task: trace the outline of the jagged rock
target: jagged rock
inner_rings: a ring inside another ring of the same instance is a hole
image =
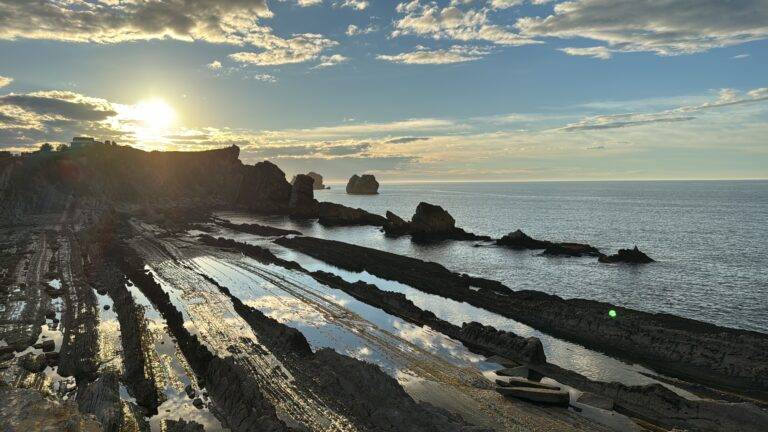
[[[184,390],[187,395],[190,399],[194,399],[197,395],[197,393],[196,391],[191,384],[188,384],[185,388]]]
[[[597,260],[602,263],[618,263],[641,264],[655,262],[650,257],[641,251],[636,246],[632,249],[619,249],[618,253],[610,256],[602,255]]]
[[[295,177],[293,181],[289,203],[289,212],[292,217],[307,219],[317,217],[318,209],[318,204],[313,195],[313,186],[314,180],[307,175],[300,174]]]
[[[407,222],[393,213],[388,211],[386,215],[387,220],[382,229],[387,236],[394,237],[405,235],[411,235],[414,240],[421,241],[443,240],[447,239],[462,240],[490,240],[491,237],[475,235],[455,226],[455,219],[442,207],[424,202],[419,202],[411,221]]]
[[[201,398],[195,398],[192,403],[195,408],[200,409],[204,408],[204,404]]]
[[[358,208],[352,208],[339,204],[327,202],[321,202],[319,205],[319,223],[325,226],[350,226],[361,225],[382,226],[386,223],[386,219],[379,215],[374,214]]]
[[[23,356],[19,359],[19,365],[24,369],[31,373],[39,373],[43,371],[47,365],[44,354],[35,355],[35,354],[30,353]]]
[[[313,189],[316,190],[321,190],[326,189],[326,187],[323,183],[323,179],[322,175],[312,171],[306,174],[313,179]]]
[[[524,338],[510,332],[495,329],[494,327],[488,326],[475,322],[463,323],[461,330],[462,340],[466,340],[475,345],[490,348],[496,354],[504,355],[508,357],[514,357],[529,363],[537,364],[546,362],[546,357],[541,340],[535,337]]]
[[[0,428],[4,431],[30,431],[103,432],[102,428],[94,416],[81,413],[73,401],[61,402],[50,400],[37,390],[29,389],[18,389],[0,386]]]
[[[301,235],[301,232],[294,230],[287,230],[259,224],[236,224],[226,220],[220,219],[214,219],[214,223],[220,226],[237,231],[261,236],[274,237],[288,235]]]
[[[378,194],[379,183],[375,179],[374,175],[367,174],[360,176],[356,174],[349,179],[346,189],[347,194]]]

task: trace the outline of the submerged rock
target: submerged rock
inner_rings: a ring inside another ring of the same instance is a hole
[[[326,226],[348,226],[361,225],[382,226],[386,223],[386,219],[382,216],[371,213],[359,208],[356,209],[339,204],[326,202],[319,203],[319,223]]]
[[[599,262],[604,263],[618,263],[641,264],[654,262],[654,260],[640,250],[636,246],[632,249],[620,249],[617,254],[608,256],[606,255],[601,255],[598,259]]]
[[[379,183],[376,180],[374,175],[367,174],[360,176],[356,174],[350,178],[346,187],[346,192],[349,194],[378,194]]]

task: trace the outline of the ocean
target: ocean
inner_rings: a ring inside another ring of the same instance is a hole
[[[332,189],[316,191],[315,198],[383,214],[389,210],[408,220],[420,201],[441,205],[455,218],[458,226],[472,232],[499,237],[518,228],[537,239],[590,243],[606,253],[636,245],[658,262],[641,266],[599,264],[595,258],[558,258],[538,256],[537,251],[514,251],[494,246],[475,247],[479,242],[450,241],[426,245],[412,243],[408,237],[388,239],[375,227],[325,228],[314,222],[297,222],[282,218],[270,218],[271,225],[299,229],[308,235],[339,240],[438,262],[450,269],[498,280],[515,290],[538,290],[569,298],[591,299],[651,312],[663,312],[731,327],[768,332],[768,181],[628,181],[620,182],[437,183],[381,184],[379,196],[346,195],[343,184],[332,184]]]

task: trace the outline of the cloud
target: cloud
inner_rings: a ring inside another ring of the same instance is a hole
[[[253,75],[253,79],[264,82],[271,83],[275,83],[277,82],[277,78],[273,75],[267,74],[263,73],[265,74],[257,74]]]
[[[325,68],[337,65],[344,62],[348,61],[348,58],[339,54],[335,54],[330,56],[323,56],[319,59],[322,62],[312,68],[314,69]]]
[[[574,0],[556,4],[553,14],[543,18],[529,17],[519,19],[516,25],[523,37],[587,38],[603,42],[614,52],[652,52],[663,56],[695,53],[767,38],[768,34],[768,0],[741,0],[735,3],[719,0]]]
[[[307,7],[322,4],[322,0],[297,0],[297,4],[301,7]]]
[[[216,60],[207,65],[208,68],[215,71],[223,69],[222,68],[222,64],[220,61]]]
[[[414,0],[409,2],[397,4],[396,11],[405,15],[395,22],[395,29],[392,33],[393,37],[405,35],[414,35],[439,39],[447,39],[463,41],[484,40],[495,44],[515,46],[537,43],[539,42],[512,32],[507,28],[491,23],[488,15],[490,9],[463,9],[454,4],[442,8],[435,3],[421,4],[418,0]]]
[[[676,108],[654,113],[629,113],[588,117],[576,123],[569,124],[559,129],[567,132],[589,130],[614,129],[658,123],[670,123],[685,122],[697,119],[691,114],[713,109],[768,101],[768,88],[757,88],[742,94],[732,89],[721,89],[716,100],[695,105],[681,106]]]
[[[113,43],[127,41],[170,38],[184,40],[202,40],[210,42],[242,44],[250,33],[264,31],[258,25],[259,18],[272,16],[265,0],[171,0],[149,1],[109,1],[89,2],[77,0],[0,0],[0,39],[42,39],[84,42]]]
[[[265,0],[158,0],[154,1],[112,0],[89,2],[78,0],[0,0],[0,39],[40,39],[78,42],[115,43],[129,41],[157,39],[174,39],[186,41],[201,41],[230,44],[236,46],[261,48],[260,52],[243,51],[230,55],[236,61],[261,65],[275,65],[304,62],[315,59],[323,50],[335,45],[335,42],[315,34],[297,34],[285,39],[272,33],[272,29],[260,24],[260,19],[273,17]]]
[[[742,59],[750,57],[750,54],[740,54],[732,57],[734,59]]]
[[[7,105],[14,106],[28,112],[51,116],[51,119],[64,119],[94,121],[104,120],[117,114],[111,104],[103,99],[86,97],[73,92],[63,91],[43,91],[26,94],[11,94],[0,97],[0,106]]]
[[[401,137],[399,138],[395,138],[386,140],[385,143],[392,144],[402,144],[420,141],[430,140],[430,137]]]
[[[336,41],[329,40],[318,34],[303,34],[295,35],[289,39],[285,39],[266,33],[250,39],[250,44],[265,49],[260,52],[238,52],[228,56],[234,61],[259,65],[277,65],[299,63],[315,60],[324,50],[338,45]]]
[[[367,27],[363,28],[359,28],[358,26],[350,24],[345,32],[347,36],[355,36],[359,35],[368,34],[378,31],[378,27],[371,25]]]
[[[598,59],[610,59],[612,56],[612,51],[606,47],[600,46],[591,47],[579,48],[572,47],[560,48],[559,50],[564,52],[569,55],[574,56],[586,56]]]
[[[352,8],[360,11],[364,10],[369,7],[369,2],[366,0],[344,0],[338,5],[341,7]]]
[[[492,52],[488,49],[479,47],[461,46],[455,45],[448,49],[440,49],[432,50],[419,46],[414,51],[401,53],[394,55],[377,55],[377,59],[395,63],[424,65],[427,64],[443,64],[460,63],[478,60]]]
[[[2,76],[0,74],[0,88],[7,86],[13,81],[13,78]]]

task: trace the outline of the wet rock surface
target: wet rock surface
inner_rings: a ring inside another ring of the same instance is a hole
[[[346,194],[371,195],[378,194],[379,184],[374,175],[366,174],[360,176],[355,173],[349,180],[346,186]]]
[[[113,372],[108,372],[103,374],[96,380],[90,383],[81,385],[78,391],[76,400],[80,411],[86,413],[93,414],[98,420],[104,432],[119,432],[123,419],[123,414],[119,392],[119,384],[118,375]]]
[[[456,227],[454,218],[445,210],[439,206],[421,202],[417,207],[412,219],[408,222],[391,212],[386,212],[386,222],[383,227],[383,231],[387,236],[394,237],[409,235],[416,241],[457,240],[490,240],[490,237],[473,234]]]
[[[721,327],[706,323],[663,314],[654,314],[618,307],[605,303],[581,299],[566,300],[556,296],[534,291],[513,291],[497,282],[455,273],[438,264],[345,243],[308,237],[280,238],[276,243],[303,253],[344,269],[357,272],[366,271],[381,278],[398,281],[423,291],[471,304],[519,321],[552,334],[616,356],[647,364],[668,374],[750,394],[764,394],[768,388],[768,364],[761,353],[768,350],[768,336],[759,333]],[[619,318],[613,318],[607,314],[612,308]]]
[[[272,236],[297,235],[301,235],[301,232],[294,230],[286,230],[269,226],[257,224],[236,224],[223,219],[215,219],[214,222],[218,225],[222,227],[236,231],[262,236],[272,237]]]
[[[604,263],[619,263],[638,264],[642,264],[654,262],[650,257],[641,251],[636,246],[632,249],[620,249],[615,255],[601,255],[598,259],[599,262]]]
[[[169,420],[165,422],[165,432],[205,432],[205,428],[201,425],[193,421],[186,421],[182,419],[177,420]]]
[[[16,389],[0,384],[0,430],[7,431],[61,431],[84,432],[103,432],[102,427],[94,416],[82,413],[78,410],[77,405],[74,401],[60,402],[46,398],[41,392],[30,389]]]

